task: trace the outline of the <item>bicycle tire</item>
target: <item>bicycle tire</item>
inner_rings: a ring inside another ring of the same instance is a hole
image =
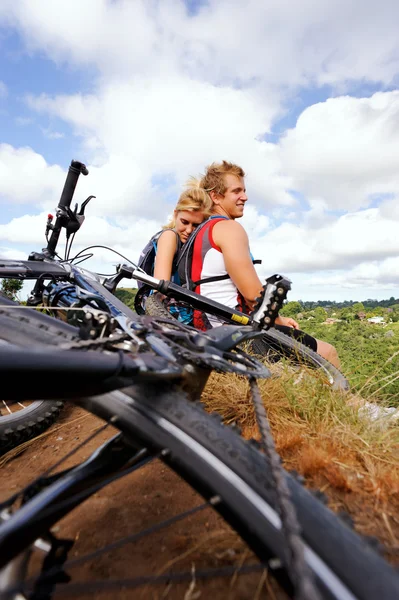
[[[249,346],[252,352],[257,355],[273,359],[277,353],[277,358],[284,356],[298,363],[317,369],[322,372],[333,389],[342,390],[349,390],[349,382],[341,372],[328,361],[316,352],[294,339],[275,328],[272,328],[264,332],[263,336],[255,339],[250,342]],[[173,320],[173,316],[169,312],[164,305],[162,300],[156,293],[147,298],[145,310],[148,315],[168,318]]]
[[[167,449],[162,460],[207,499],[218,496],[223,500],[215,508],[273,572],[276,558],[285,560],[286,545],[280,527],[269,463],[256,446],[245,440],[232,428],[222,425],[218,415],[208,415],[200,403],[190,403],[180,390],[166,390],[163,384],[151,385],[147,383],[101,396],[77,400],[78,404],[119,429],[133,446],[150,448],[154,453]],[[302,529],[307,561],[315,574],[321,598],[338,600],[391,600],[399,595],[399,579],[395,571],[343,522],[287,473],[286,475],[292,498]],[[0,555],[5,559],[8,540],[4,538],[0,527]],[[43,521],[43,536],[54,523],[49,519]]]
[[[274,327],[264,332],[263,336],[252,341],[250,346],[253,352],[258,355],[265,356],[271,355],[272,359],[275,354],[286,357],[300,365],[304,365],[318,370],[323,373],[333,389],[342,390],[346,391],[350,388],[349,383],[341,371],[315,351]]]
[[[241,536],[262,560],[270,558],[270,551],[284,560],[285,540],[272,523],[279,519],[269,463],[264,454],[259,451],[258,444],[244,439],[233,428],[223,425],[219,414],[207,414],[200,402],[190,403],[182,392],[163,394],[158,386],[143,386],[112,393],[111,410],[109,395],[89,400],[82,399],[81,404],[103,419],[113,418],[116,425],[133,443],[137,439],[159,450],[166,447],[170,452],[163,460],[205,497],[220,495],[226,504],[215,508]],[[320,583],[319,572],[330,571],[321,586],[325,598],[356,598],[360,600],[389,600],[399,594],[399,576],[368,544],[290,475],[286,473],[292,499],[301,527],[308,560]],[[204,452],[229,472],[222,474],[213,471],[209,463],[204,467]],[[245,491],[258,496],[255,503],[245,496]],[[259,515],[259,503],[264,501],[263,518]],[[329,590],[326,582],[335,578],[335,582]],[[175,439],[167,438],[174,429]],[[323,566],[321,570],[314,567],[321,562]],[[344,587],[350,591],[349,595],[343,592]],[[335,595],[330,594],[336,585]],[[238,478],[233,485],[234,476]]]
[[[174,318],[164,305],[162,300],[157,293],[152,295],[148,296],[146,300],[145,309],[145,313],[150,316],[166,318],[173,321]]]
[[[0,296],[0,341],[23,347],[29,344],[42,345],[56,345],[61,342],[70,342],[76,337],[76,330],[64,323],[46,315],[12,301],[4,296]],[[16,412],[0,416],[0,455],[29,440],[43,432],[57,419],[64,404],[60,400],[44,401],[38,400]]]

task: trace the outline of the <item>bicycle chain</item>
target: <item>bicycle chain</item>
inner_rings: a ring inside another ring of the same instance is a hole
[[[224,356],[221,356],[207,352],[202,354],[191,351],[179,345],[172,342],[173,348],[179,357],[202,368],[211,369],[219,373],[233,373],[248,377],[262,378],[266,377],[270,374],[264,365],[243,352],[231,353],[223,352]],[[229,354],[232,361],[237,357],[241,356],[250,362],[251,366],[246,365],[238,362],[230,362],[225,354]]]
[[[58,348],[63,350],[86,349],[86,350],[93,349],[98,349],[102,347],[110,346],[117,342],[124,341],[128,339],[128,335],[124,333],[119,334],[112,334],[112,337],[103,337],[92,339],[83,340],[83,339],[72,342],[59,345]]]
[[[286,539],[289,553],[288,565],[297,595],[294,597],[300,600],[321,600],[315,584],[313,575],[305,559],[305,548],[301,535],[301,531],[294,505],[292,501],[286,478],[285,472],[282,466],[280,457],[276,450],[274,441],[269,422],[256,379],[250,378],[250,386],[257,422],[261,437],[261,445],[269,461],[275,488],[278,511],[281,519],[282,529]]]
[[[199,347],[198,350],[191,350],[172,339],[173,329],[165,330],[165,324],[169,325],[167,320],[145,317],[143,327],[135,334],[145,339],[146,334],[156,334],[169,346],[174,354],[179,358],[201,368],[210,369],[220,373],[233,373],[248,377],[264,378],[270,374],[263,364],[241,350],[234,352],[225,352],[218,356],[216,348],[214,353],[206,351]],[[60,348],[64,350],[93,350],[110,347],[119,342],[130,340],[128,333],[113,333],[111,337],[103,337],[83,340],[83,339],[61,345]],[[185,334],[187,343],[190,339],[190,333],[185,325],[173,322],[174,329]],[[198,331],[190,328],[196,336],[198,336]]]
[[[172,339],[175,331],[183,332],[186,338],[186,341],[190,341],[190,332],[198,339],[198,336],[209,341],[209,346],[211,346],[213,341],[203,332],[199,332],[194,328],[173,320],[173,322],[165,318],[152,318],[152,324],[155,330],[154,333],[158,334],[172,349],[178,357],[188,361],[202,368],[215,370],[220,373],[233,373],[247,377],[264,378],[269,377],[269,371],[261,362],[246,353],[241,349],[234,351],[225,351],[220,355],[217,354],[218,351],[215,346],[214,352],[204,349],[198,344],[198,349],[191,350],[183,345],[178,343]],[[166,331],[161,327],[159,331],[155,328],[166,324],[170,328]]]

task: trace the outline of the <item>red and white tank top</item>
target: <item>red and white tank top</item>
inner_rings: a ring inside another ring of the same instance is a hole
[[[191,277],[194,282],[213,277],[220,276],[228,275],[225,265],[223,255],[221,250],[215,243],[213,239],[213,229],[216,224],[221,221],[225,217],[215,218],[210,218],[206,225],[201,228],[196,237],[194,244],[192,258]],[[241,309],[241,299],[238,291],[232,280],[230,278],[220,281],[208,282],[197,285],[194,291],[211,299],[232,308]],[[214,315],[207,315],[209,321],[212,327],[220,326],[224,322]],[[194,326],[201,328],[200,317],[197,310],[194,313]]]

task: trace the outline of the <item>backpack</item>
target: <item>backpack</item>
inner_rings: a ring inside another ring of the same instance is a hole
[[[163,232],[169,230],[173,231],[176,235],[177,249],[173,263],[172,270],[172,276],[177,272],[176,258],[182,245],[181,241],[176,231],[172,229],[162,229],[151,237],[151,238],[142,251],[138,262],[138,266],[149,275],[153,276],[154,270],[155,259],[157,251],[157,244],[159,239]],[[140,288],[146,284],[137,280],[138,288]]]
[[[187,241],[178,251],[176,263],[178,275],[182,286],[194,292],[196,287],[204,283],[208,283],[230,279],[228,274],[205,278],[194,282],[191,277],[192,265],[192,261],[195,239],[204,226],[208,224],[210,220],[216,220],[229,219],[227,217],[215,215],[210,217],[202,223],[192,232]],[[262,260],[252,260],[253,264],[261,264]]]

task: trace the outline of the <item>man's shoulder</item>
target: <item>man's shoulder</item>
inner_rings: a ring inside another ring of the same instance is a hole
[[[244,229],[242,225],[233,219],[226,219],[220,216],[220,220],[216,220],[215,227],[218,227],[218,229]]]
[[[228,219],[222,219],[216,223],[213,230],[213,234],[215,241],[218,245],[224,241],[229,241],[233,239],[237,240],[242,237],[246,239],[247,237],[245,230],[241,224],[234,220]]]
[[[215,227],[216,229],[216,226],[219,231],[245,231],[243,227],[240,223],[235,220],[222,218],[221,220],[216,223],[215,222]]]

